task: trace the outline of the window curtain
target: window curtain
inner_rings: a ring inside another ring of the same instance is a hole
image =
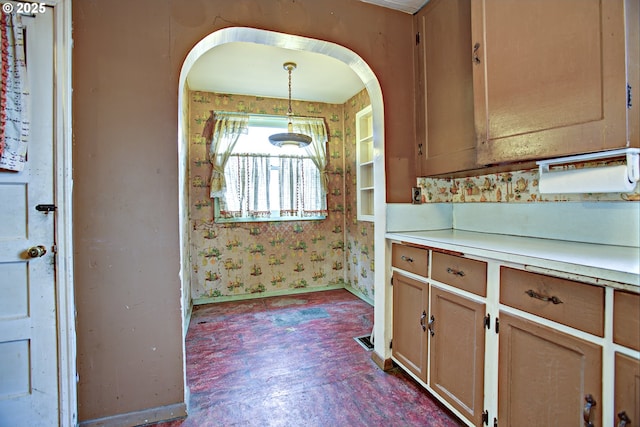
[[[280,212],[280,216],[284,217],[289,216],[295,216],[306,217],[327,215],[326,195],[321,186],[322,175],[311,158],[293,157],[280,157],[280,204],[281,208]]]
[[[260,217],[267,217],[271,216],[271,210],[269,192],[270,194],[270,166],[271,158],[267,155],[252,155],[247,158],[247,164],[251,165],[246,174],[248,178],[247,188],[249,189],[247,201],[248,208],[247,210],[248,216],[255,218]]]
[[[297,157],[281,157],[279,166],[280,176],[280,217],[294,216],[298,215],[300,203],[300,193],[301,189],[298,179],[301,173],[301,159]]]
[[[224,170],[230,155],[237,142],[240,135],[248,133],[248,125],[249,115],[240,113],[224,113],[211,111],[211,114],[204,126],[203,135],[207,143],[210,143],[209,158],[212,165],[212,171],[210,183],[210,198],[224,197],[226,185]]]
[[[238,218],[243,217],[262,218],[271,216],[271,204],[269,190],[271,182],[270,177],[270,164],[271,158],[267,155],[241,154],[233,154],[228,160],[226,166],[226,183],[224,194],[219,200],[221,206],[220,215],[225,218]]]
[[[26,158],[30,127],[29,91],[27,75],[24,30],[20,16],[15,13],[3,13],[1,29],[1,66],[2,80],[0,98],[0,168],[15,171],[22,171],[26,162]]]
[[[305,147],[307,153],[320,172],[320,183],[322,192],[326,195],[328,192],[328,185],[329,179],[327,171],[327,152],[326,145],[328,138],[324,119],[320,118],[294,117],[292,121],[293,131],[297,133],[302,133],[311,136],[313,141],[309,146]]]

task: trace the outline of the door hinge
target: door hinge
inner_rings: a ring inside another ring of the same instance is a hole
[[[632,108],[632,88],[628,83],[627,85],[627,108],[630,109]]]
[[[418,145],[418,156],[422,156],[423,154],[423,145],[424,144],[420,143]]]
[[[488,329],[490,329],[490,314],[487,314],[484,318],[484,326]]]
[[[390,286],[393,286],[393,277],[391,277],[390,282]]]
[[[416,45],[420,44],[420,32],[417,32],[415,38]]]
[[[389,345],[389,349],[392,349],[392,340],[390,340]]]
[[[496,318],[495,321],[495,329],[497,335],[499,332],[499,318]]]
[[[497,418],[494,417],[494,421],[493,425],[494,427],[498,427],[498,423]]]
[[[482,424],[488,425],[489,419],[489,415],[487,410],[485,410],[482,414]]]

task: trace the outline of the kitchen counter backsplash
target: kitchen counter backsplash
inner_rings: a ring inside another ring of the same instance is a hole
[[[473,177],[457,178],[428,178],[422,177],[417,179],[417,185],[422,189],[422,203],[441,203],[451,202],[455,203],[474,202],[507,202],[511,203],[552,202],[621,201],[640,201],[640,186],[637,185],[632,193],[597,193],[575,194],[542,194],[538,193],[539,170],[535,169],[483,175]],[[595,166],[594,162],[563,166],[567,169]],[[605,163],[608,165],[624,164],[618,161]]]

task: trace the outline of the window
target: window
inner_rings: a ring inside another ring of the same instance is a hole
[[[238,139],[229,152],[224,168],[224,187],[215,199],[215,213],[214,217],[216,222],[234,222],[324,219],[327,214],[326,192],[322,184],[323,175],[313,158],[313,150],[289,146],[275,147],[269,143],[268,136],[275,133],[286,132],[287,123],[284,117],[250,116],[246,132],[240,133]]]

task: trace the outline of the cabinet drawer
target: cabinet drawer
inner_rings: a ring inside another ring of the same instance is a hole
[[[568,326],[602,337],[604,324],[604,289],[600,287],[540,274],[527,272],[501,266],[500,297],[501,303]]]
[[[412,273],[427,277],[428,273],[428,251],[429,250],[395,243],[392,246],[392,266]]]
[[[432,260],[432,277],[433,279],[481,296],[486,296],[486,287],[487,265],[485,262],[473,260],[453,255],[433,251]]]
[[[614,291],[614,303],[613,338],[615,343],[640,351],[640,294],[618,291]]]

